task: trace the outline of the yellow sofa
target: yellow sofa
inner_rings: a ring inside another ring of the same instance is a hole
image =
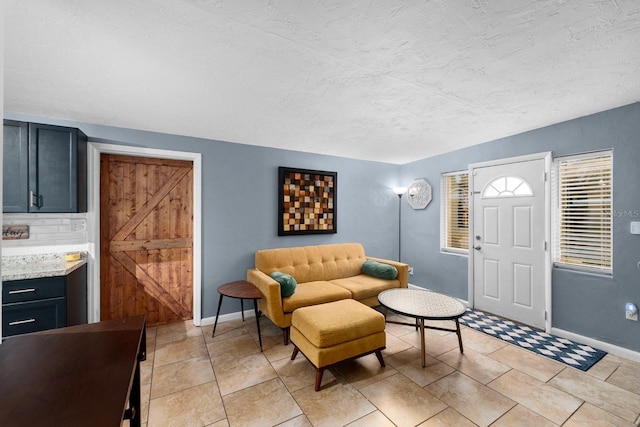
[[[367,256],[362,245],[358,243],[335,244],[259,250],[255,254],[255,268],[247,270],[247,281],[253,284],[260,290],[262,297],[259,301],[259,310],[275,324],[283,330],[284,343],[288,345],[292,314],[297,308],[352,298],[372,308],[379,305],[377,297],[380,292],[393,288],[408,287],[408,264]],[[383,279],[362,273],[362,266],[366,259],[392,265],[398,270],[396,279]],[[281,297],[280,284],[269,276],[274,272],[279,272],[291,275],[296,280],[297,284],[294,294],[288,297]]]

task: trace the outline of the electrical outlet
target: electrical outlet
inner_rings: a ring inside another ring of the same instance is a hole
[[[414,273],[413,267],[409,267],[409,275],[413,275]]]

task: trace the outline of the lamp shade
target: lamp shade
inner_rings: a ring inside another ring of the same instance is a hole
[[[407,190],[407,187],[397,186],[392,188],[394,189],[393,190],[396,195],[400,196],[404,194]]]

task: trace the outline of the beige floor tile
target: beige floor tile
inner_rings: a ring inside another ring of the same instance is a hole
[[[154,370],[151,391],[151,399],[180,391],[197,385],[215,381],[214,375],[210,360],[206,355],[201,357],[187,360],[161,366]]]
[[[386,335],[386,348],[382,352],[383,357],[385,358],[413,347],[412,345],[406,342],[387,332]]]
[[[554,423],[542,416],[521,405],[517,405],[509,411],[494,423],[490,427],[511,427],[515,426],[522,427],[553,427],[559,425]]]
[[[305,415],[300,415],[296,417],[277,425],[277,427],[312,427],[312,425],[306,417]]]
[[[202,337],[202,332],[201,328],[194,325],[192,319],[187,321],[181,321],[157,327],[156,340],[156,345],[163,344],[173,341],[184,339],[186,337]]]
[[[230,425],[234,427],[252,426],[273,426],[302,415],[302,411],[282,382],[277,378],[222,396]]]
[[[527,374],[541,381],[546,382],[561,371],[566,368],[566,365],[524,349],[512,345],[508,345],[489,355],[490,358]]]
[[[447,406],[436,398],[430,393],[413,382],[403,375],[397,374],[359,390],[370,401],[389,419],[398,426],[414,426],[428,419],[439,412],[445,409]]]
[[[436,397],[479,426],[487,426],[499,418],[517,404],[516,403],[491,389],[459,372],[456,372],[424,388]]]
[[[629,421],[635,421],[640,413],[640,395],[630,392],[619,387],[599,380],[575,369],[565,369],[555,377],[549,381],[549,384],[575,396],[611,413]]]
[[[209,344],[216,342],[218,343],[243,335],[249,335],[249,332],[243,327],[241,325],[237,327],[229,327],[231,328],[221,330],[220,325],[219,325],[216,331],[215,337],[211,337],[212,330],[204,331],[202,332],[208,332],[203,334],[205,338],[206,343]]]
[[[445,335],[439,335],[429,330],[425,330],[425,353],[434,357],[438,356],[454,349],[459,349],[457,337],[456,333],[448,333]],[[399,338],[417,348],[420,348],[420,333],[415,331],[414,331]]]
[[[373,353],[359,358],[355,360],[348,361],[337,364],[334,368],[353,386],[357,389],[365,387],[382,379],[395,374],[397,371],[385,363],[386,367],[381,367],[377,358]]]
[[[608,383],[612,384],[634,393],[640,395],[640,364],[634,364],[629,363],[620,365],[607,380]]]
[[[471,350],[466,350],[465,353],[461,353],[457,350],[453,350],[437,357],[438,359],[455,369],[484,384],[488,383],[511,369],[510,367],[489,357]]]
[[[477,425],[475,424],[450,407],[447,407],[446,409],[437,414],[418,426],[419,427],[449,427],[453,426],[458,427],[473,427]]]
[[[199,426],[208,425],[226,418],[225,411],[219,391],[215,382],[211,382],[191,388],[155,399],[150,400],[148,424],[149,427],[172,427]]]
[[[223,341],[213,341],[206,345],[213,365],[222,364],[244,356],[260,353],[259,347],[248,333],[243,334]]]
[[[150,395],[151,383],[143,386],[141,384],[141,405],[140,409],[141,413],[141,423],[147,423],[148,419],[149,409]]]
[[[141,375],[140,381],[141,385],[147,385],[151,383],[151,379],[153,371],[153,367],[154,363],[148,356],[146,361],[140,362],[140,377]]]
[[[517,370],[511,370],[494,381],[488,384],[489,387],[510,398],[520,404],[557,424],[561,424],[565,421],[579,408],[583,401],[567,393],[562,391]]]
[[[304,412],[307,417],[314,427],[320,427],[324,426],[331,427],[345,425],[358,419],[376,410],[376,408],[351,385],[343,383],[336,383],[330,387],[322,388],[319,392],[314,391],[314,386],[309,386],[291,393]]]
[[[237,391],[278,377],[268,360],[260,353],[258,353],[214,365],[214,370],[220,391],[223,396]]]
[[[292,361],[290,357],[271,362],[274,369],[289,391],[294,391],[315,384],[316,369],[305,357],[298,357]],[[336,380],[330,369],[326,369],[323,375],[323,384]]]
[[[290,359],[293,351],[294,346],[290,343],[286,346],[283,345],[282,337],[269,337],[263,340],[263,353],[268,360],[272,362],[283,359]]]
[[[347,425],[349,427],[395,427],[395,425],[383,414],[379,411],[375,411]]]
[[[608,412],[594,406],[588,403],[584,403],[562,427],[578,427],[591,426],[614,427],[635,427],[634,423],[625,420]]]
[[[385,359],[387,364],[393,367],[421,387],[423,387],[448,375],[455,370],[439,360],[427,355],[425,357],[426,366],[422,367],[419,349],[412,347],[412,348]]]
[[[465,327],[461,327],[461,332],[464,349],[470,349],[478,353],[489,354],[494,352],[509,345],[509,344],[499,339],[478,331]]]
[[[208,427],[230,427],[227,419],[226,418],[222,420],[221,420],[207,426]]]
[[[586,373],[594,377],[604,381],[611,376],[620,365],[621,367],[622,361],[618,357],[608,354],[586,371]]]
[[[202,336],[198,337],[188,337],[162,344],[156,344],[156,349],[154,359],[154,369],[160,366],[184,360],[190,359],[207,355],[207,349]]]

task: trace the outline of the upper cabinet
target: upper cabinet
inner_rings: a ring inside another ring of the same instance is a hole
[[[75,128],[4,120],[3,195],[3,212],[60,213],[87,212],[87,137],[83,132]]]

